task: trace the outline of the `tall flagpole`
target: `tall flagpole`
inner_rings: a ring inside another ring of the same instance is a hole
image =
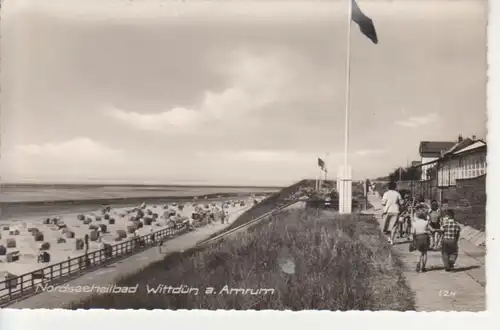
[[[325,152],[325,165],[323,171],[323,180],[325,187],[326,190],[328,190],[327,177],[328,167],[329,161],[328,157],[329,153],[327,152]]]
[[[350,172],[348,167],[349,161],[348,153],[349,149],[349,122],[350,100],[350,75],[351,53],[351,41],[352,7],[352,0],[347,0],[348,4],[347,27],[347,43],[346,66],[345,95],[345,121],[344,134],[345,132],[344,141],[344,167],[342,173],[341,183],[342,187],[342,196],[340,196],[343,202],[340,211],[342,213],[351,213],[351,202],[349,194]]]
[[[325,182],[327,181],[328,175],[329,166],[327,165],[331,164],[330,159],[330,154],[328,151],[326,154],[326,160],[327,164],[326,162],[325,173]]]
[[[318,175],[318,191],[321,191],[322,183],[322,170],[320,167]]]
[[[352,4],[352,0],[347,0],[348,4],[348,13],[347,17],[348,21],[347,28],[347,43],[346,66],[345,94],[345,125],[344,148],[344,166],[347,167],[348,163],[348,158],[349,136],[349,121],[350,99],[350,73],[351,51],[351,36]]]

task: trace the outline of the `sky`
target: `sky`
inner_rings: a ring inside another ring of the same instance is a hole
[[[1,29],[1,177],[4,182],[108,182],[162,184],[174,183],[258,185],[279,185],[318,176],[317,157],[326,160],[330,176],[334,177],[343,161],[347,42],[347,7],[345,1],[242,1],[228,2],[145,0],[17,0],[3,3]],[[355,180],[383,176],[396,167],[418,159],[418,145],[421,140],[454,141],[458,135],[486,137],[486,1],[417,0],[369,1],[357,2],[365,14],[373,19],[380,42],[375,45],[353,23],[351,38],[349,161]]]

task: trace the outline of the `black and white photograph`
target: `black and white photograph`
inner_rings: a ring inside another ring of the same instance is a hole
[[[342,311],[486,311],[487,95],[488,0],[234,0],[1,0],[0,37],[0,309],[80,309]]]

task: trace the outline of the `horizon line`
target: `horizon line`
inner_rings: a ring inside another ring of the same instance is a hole
[[[229,187],[227,188],[240,187],[244,188],[246,187],[269,188],[280,188],[290,185],[288,184],[275,185],[269,184],[268,185],[262,184],[253,185],[251,184],[216,184],[198,183],[200,184],[192,183],[193,184],[185,183],[180,184],[174,183],[160,183],[156,184],[152,183],[133,183],[104,182],[40,182],[18,181],[0,181],[0,186],[15,185],[37,185],[44,186],[42,185],[65,186],[73,185],[90,186],[138,186],[147,187],[145,186],[154,187],[164,187],[168,186],[173,187]]]

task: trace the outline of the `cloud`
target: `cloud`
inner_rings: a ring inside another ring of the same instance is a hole
[[[378,149],[374,149],[370,150],[359,150],[354,152],[354,155],[361,156],[369,156],[381,154],[386,152],[386,150]]]
[[[244,161],[261,162],[308,162],[315,159],[315,155],[311,153],[300,152],[290,151],[280,151],[258,150],[247,150],[233,153],[231,156],[234,160]]]
[[[105,110],[105,114],[111,117],[121,121],[132,127],[142,130],[160,131],[173,128],[180,129],[186,129],[199,123],[202,118],[197,111],[181,108],[173,108],[172,110],[156,114],[142,114],[135,112],[127,112],[112,106],[110,106]]]
[[[111,106],[106,107],[104,113],[108,116],[136,129],[163,132],[173,130],[177,132],[194,132],[199,128],[208,129],[215,124],[224,126],[242,122],[245,118],[249,118],[266,107],[278,101],[282,102],[288,96],[293,97],[295,71],[291,59],[282,53],[254,54],[245,50],[238,50],[229,53],[228,57],[224,58],[222,54],[212,55],[211,67],[215,72],[226,77],[227,87],[220,91],[205,91],[200,103],[189,107],[177,107],[158,113],[145,113],[131,112]]]
[[[92,161],[98,159],[110,157],[110,156],[115,157],[120,155],[120,151],[107,147],[86,137],[78,137],[68,141],[57,143],[33,144],[15,146],[14,151],[14,155],[21,156],[52,157],[69,159],[88,160]]]
[[[434,113],[433,113],[422,116],[413,116],[407,119],[408,120],[399,121],[395,121],[396,125],[407,127],[417,127],[436,122],[439,118],[438,114]]]
[[[105,175],[110,175],[125,162],[126,158],[122,151],[108,147],[87,137],[78,137],[67,141],[38,144],[17,145],[3,153],[1,167],[3,178],[12,180],[30,178],[29,177],[59,179],[67,178],[76,179],[87,178],[97,172],[101,172]]]
[[[205,159],[211,157],[218,159],[225,159],[233,161],[239,161],[263,163],[268,162],[279,162],[288,163],[295,162],[316,164],[317,158],[319,157],[326,161],[331,159],[333,164],[335,164],[343,159],[343,152],[339,152],[329,153],[326,158],[322,156],[323,152],[311,151],[277,150],[241,150],[239,151],[208,151],[198,152],[197,156]],[[359,150],[350,152],[350,156],[359,157],[363,157],[381,154],[386,152],[385,150],[377,149],[370,150]]]

